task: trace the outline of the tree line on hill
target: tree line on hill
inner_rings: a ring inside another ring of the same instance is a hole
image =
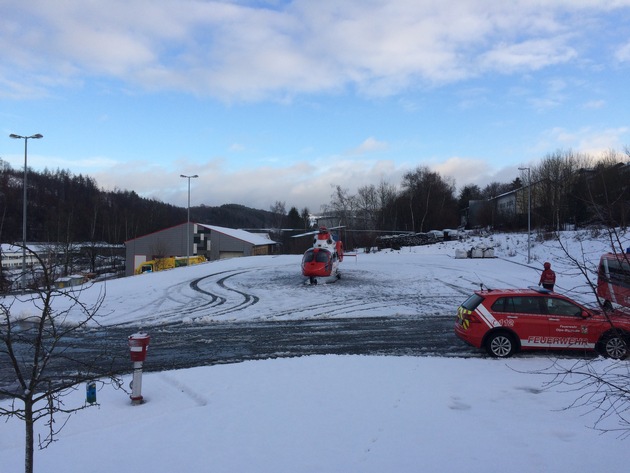
[[[99,189],[94,179],[81,174],[75,175],[66,170],[40,172],[29,169],[27,178],[28,192],[27,240],[33,242],[86,242],[101,241],[114,244],[120,244],[130,239],[179,224],[187,221],[187,209],[140,196],[134,191],[116,189],[112,191]],[[10,243],[22,241],[23,189],[23,170],[15,170],[7,163],[0,159],[0,241]],[[217,207],[203,206],[191,208],[191,220],[222,226],[238,228],[265,228],[273,218],[270,211],[251,209],[234,203]]]
[[[363,185],[354,194],[339,185],[333,186],[330,203],[322,208],[320,215],[349,229],[375,234],[385,231],[425,232],[433,229],[456,228],[461,225],[472,202],[484,202],[484,212],[480,214],[477,225],[517,229],[526,227],[526,214],[523,200],[527,193],[522,191],[531,185],[531,219],[533,228],[556,229],[567,223],[576,226],[599,222],[609,225],[627,226],[630,214],[629,163],[630,150],[623,153],[611,151],[602,159],[568,151],[560,151],[547,155],[536,165],[523,170],[510,183],[493,182],[482,188],[474,184],[465,185],[457,194],[455,181],[423,166],[405,173],[399,185],[382,181],[377,185]],[[51,242],[102,241],[114,244],[185,222],[187,218],[187,209],[140,196],[136,192],[117,189],[110,191],[99,189],[93,178],[63,170],[37,172],[29,169],[27,236],[28,241]],[[309,209],[292,207],[286,212],[286,202],[278,201],[268,210],[254,209],[236,204],[191,207],[191,220],[226,227],[251,229],[270,228],[309,229],[311,224]],[[15,169],[0,159],[0,242],[20,242],[22,233],[23,171]],[[496,206],[496,198],[510,192],[518,193],[518,210],[509,214],[502,214]]]
[[[405,174],[399,187],[383,181],[378,185],[362,186],[354,195],[340,186],[335,186],[330,203],[324,210],[326,215],[336,218],[339,223],[353,229],[365,231],[364,241],[372,231],[371,239],[380,231],[405,231],[418,233],[464,226],[488,227],[514,230],[527,228],[529,217],[532,229],[547,231],[559,230],[570,226],[574,228],[595,224],[611,227],[627,227],[630,221],[630,147],[622,153],[611,150],[604,156],[595,157],[570,151],[559,151],[546,155],[537,165],[519,169],[521,173],[508,183],[493,182],[482,188],[474,184],[463,186],[457,195],[454,181],[424,167],[419,167]],[[470,214],[474,203],[476,210],[474,224]]]

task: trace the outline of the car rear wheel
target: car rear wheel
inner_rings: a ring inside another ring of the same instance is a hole
[[[624,359],[628,356],[629,352],[628,345],[628,338],[622,334],[609,334],[604,338],[602,342],[603,354],[607,357],[615,359]]]
[[[501,358],[506,358],[512,356],[516,350],[514,339],[510,334],[503,332],[498,332],[490,335],[485,344],[488,354],[494,357]]]

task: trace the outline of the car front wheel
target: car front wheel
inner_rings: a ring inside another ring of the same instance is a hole
[[[516,350],[515,342],[512,336],[503,332],[497,332],[489,336],[485,344],[488,354],[494,357],[501,358],[506,358],[512,356]]]
[[[625,359],[628,355],[628,339],[620,334],[612,334],[605,337],[602,342],[603,354],[608,357],[614,359]]]

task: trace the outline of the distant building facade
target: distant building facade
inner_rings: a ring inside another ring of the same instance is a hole
[[[495,227],[507,227],[515,225],[519,225],[526,220],[528,209],[528,194],[529,188],[525,186],[515,190],[510,191],[487,200],[473,200],[469,201],[469,207],[463,210],[460,216],[461,226],[467,228],[473,228],[490,226]],[[535,187],[533,187],[532,194],[532,203],[535,198],[534,191]]]
[[[0,251],[0,263],[3,269],[7,270],[20,269],[22,268],[24,254],[22,246],[2,243]],[[30,267],[37,263],[37,259],[33,253],[41,253],[41,249],[40,245],[35,245],[32,243],[27,243],[27,250],[25,253],[25,258],[26,266]]]
[[[203,256],[210,260],[216,260],[226,258],[271,254],[276,243],[264,235],[241,230],[191,222],[185,223],[126,241],[126,276],[133,275],[136,268],[143,263],[154,259],[181,256]]]

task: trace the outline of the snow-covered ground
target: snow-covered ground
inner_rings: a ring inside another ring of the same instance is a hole
[[[562,251],[552,242],[537,242],[532,234],[531,262],[527,266],[527,234],[501,234],[490,237],[470,237],[461,241],[452,241],[431,245],[347,256],[341,265],[342,279],[336,284],[321,284],[316,287],[306,286],[300,272],[301,255],[263,256],[216,261],[193,266],[184,270],[180,268],[99,283],[85,289],[78,295],[83,303],[92,304],[101,296],[105,296],[97,320],[101,325],[124,324],[139,328],[174,322],[198,324],[226,321],[274,320],[358,316],[386,316],[397,315],[424,316],[454,314],[457,305],[482,283],[489,288],[522,287],[537,285],[544,260],[550,260],[558,276],[557,289],[586,304],[594,303],[594,295],[589,292],[582,275],[574,269]],[[605,243],[593,239],[589,233],[581,233],[579,238],[571,237],[565,241],[572,254],[585,255],[594,270],[605,247]],[[456,249],[467,250],[480,245],[494,248],[495,259],[455,259]],[[26,301],[16,301],[12,312],[21,318],[36,310]],[[70,299],[57,299],[58,307],[70,303]],[[81,318],[84,314],[71,311],[69,317]]]
[[[592,429],[599,414],[578,408],[565,410],[579,394],[565,387],[545,385],[551,378],[540,372],[553,365],[547,357],[517,357],[510,360],[348,356],[319,356],[300,358],[257,361],[144,375],[143,388],[146,404],[132,407],[127,393],[105,385],[98,393],[99,406],[76,413],[62,430],[58,442],[35,455],[36,472],[184,471],[243,472],[412,472],[419,471],[488,472],[591,471],[626,467],[627,441]],[[305,287],[299,272],[300,256],[255,257],[227,260],[96,284],[81,293],[83,303],[105,295],[98,322],[105,324],[127,324],[132,332],[166,322],[202,324],[224,321],[398,315],[425,317],[455,313],[458,305],[481,283],[489,287],[521,287],[537,284],[543,261],[550,260],[558,275],[557,290],[589,305],[595,302],[582,277],[569,263],[555,242],[533,242],[531,264],[527,264],[527,235],[494,236],[348,257],[341,266],[343,276],[339,283]],[[0,472],[19,472],[23,467],[23,426],[14,418],[0,426]],[[565,238],[570,254],[595,266],[606,244],[586,233]],[[456,249],[467,250],[479,243],[494,247],[496,259],[454,259]],[[25,316],[34,309],[26,302],[16,301],[13,307],[15,316]],[[84,386],[67,398],[68,405],[81,405],[85,399]],[[596,360],[602,369],[616,364],[608,360]],[[577,360],[561,359],[569,367]],[[615,426],[613,418],[604,427]]]

